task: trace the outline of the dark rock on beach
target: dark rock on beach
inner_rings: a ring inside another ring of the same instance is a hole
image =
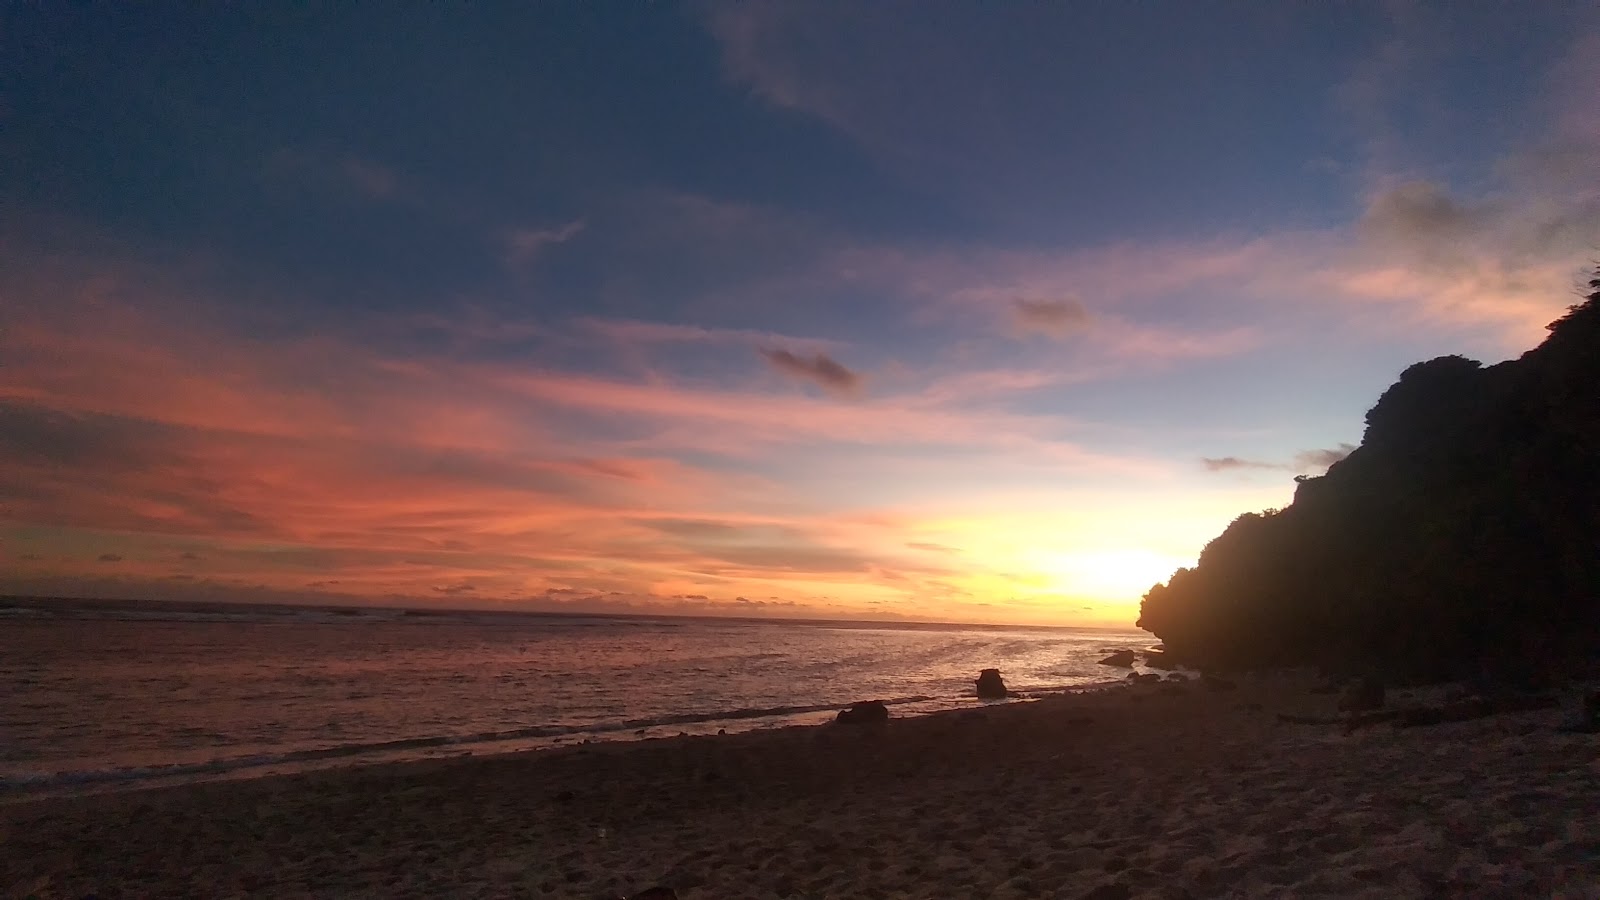
[[[839,712],[835,721],[840,724],[876,724],[888,722],[890,716],[886,705],[880,700],[872,700],[859,702]]]
[[[997,668],[983,669],[976,681],[976,692],[978,697],[984,699],[1004,699],[1008,694],[1007,689]]]
[[[1102,665],[1120,667],[1131,667],[1134,663],[1136,659],[1136,654],[1130,650],[1118,650],[1098,662]]]

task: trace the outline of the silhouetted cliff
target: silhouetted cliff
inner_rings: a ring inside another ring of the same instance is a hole
[[[1227,669],[1311,662],[1342,668],[1375,668],[1414,675],[1457,676],[1529,671],[1600,650],[1600,279],[1598,272],[1587,300],[1551,325],[1547,340],[1518,359],[1486,368],[1459,355],[1410,366],[1367,414],[1363,444],[1321,478],[1301,478],[1292,505],[1280,511],[1242,515],[1205,548],[1195,569],[1181,569],[1144,597],[1139,624],[1163,639],[1170,653],[1196,664]]]

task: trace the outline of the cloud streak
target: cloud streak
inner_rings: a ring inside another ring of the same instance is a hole
[[[863,382],[860,375],[826,354],[820,353],[800,355],[784,349],[762,348],[759,353],[777,371],[793,378],[813,383],[836,395],[849,396],[858,392]]]
[[[1023,333],[1037,333],[1059,338],[1082,330],[1089,325],[1090,317],[1083,305],[1074,299],[1050,300],[1038,300],[1019,298],[1013,301],[1013,315],[1017,330]]]
[[[1309,450],[1296,453],[1291,462],[1278,462],[1250,459],[1231,456],[1201,459],[1202,466],[1209,472],[1221,472],[1245,470],[1265,470],[1307,472],[1326,469],[1342,460],[1357,448],[1354,444],[1344,443],[1335,448]]]
[[[587,224],[583,219],[577,219],[555,227],[547,228],[522,228],[509,230],[504,237],[506,265],[514,269],[520,269],[532,263],[548,248],[566,243],[583,232]]]

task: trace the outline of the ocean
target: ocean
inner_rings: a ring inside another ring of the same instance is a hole
[[[1146,632],[1019,627],[529,614],[66,601],[9,600],[0,608],[0,795],[11,797],[257,775],[338,765],[550,747],[599,740],[628,740],[822,723],[856,700],[883,699],[897,717],[977,705],[972,683],[981,669],[995,667],[1022,698],[1116,682],[1126,673],[1097,663],[1110,650],[1149,646]]]

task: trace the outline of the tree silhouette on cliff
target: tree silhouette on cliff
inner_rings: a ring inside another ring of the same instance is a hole
[[[1597,270],[1587,298],[1550,326],[1547,340],[1518,359],[1487,367],[1457,355],[1411,365],[1368,412],[1362,445],[1319,478],[1300,478],[1292,505],[1280,511],[1244,514],[1205,547],[1195,568],[1182,569],[1144,595],[1139,625],[1158,635],[1174,655],[1205,667],[1238,668],[1312,662],[1342,668],[1374,668],[1411,675],[1458,676],[1518,672],[1600,652],[1600,277]]]

